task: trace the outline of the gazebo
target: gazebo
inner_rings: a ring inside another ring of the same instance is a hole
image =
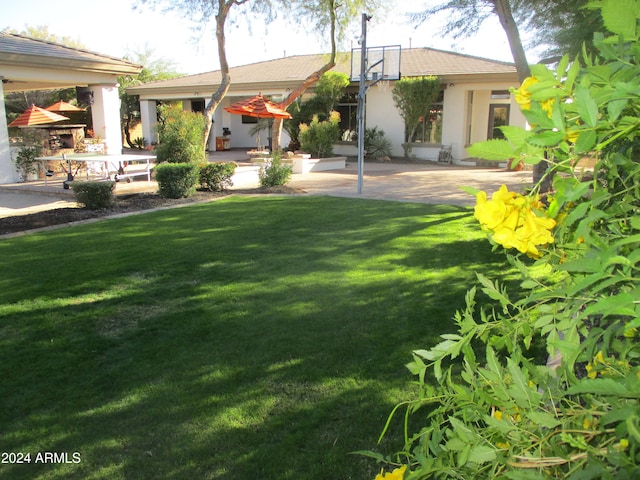
[[[17,174],[11,160],[4,97],[6,92],[69,88],[70,87],[86,87],[92,102],[92,119],[94,132],[103,139],[109,153],[120,154],[122,150],[122,143],[120,121],[120,104],[117,77],[121,75],[136,75],[141,71],[142,66],[119,59],[83,50],[76,49],[45,41],[0,31],[0,184],[11,183],[17,181]]]

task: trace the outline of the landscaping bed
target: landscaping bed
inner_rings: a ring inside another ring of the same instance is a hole
[[[106,209],[94,210],[76,207],[58,208],[20,216],[11,216],[0,219],[0,235],[9,234],[86,220],[120,214],[124,214],[211,200],[230,195],[231,193],[244,195],[253,194],[294,194],[305,193],[304,191],[285,186],[278,187],[247,189],[220,192],[198,191],[191,197],[175,199],[163,198],[157,193],[139,193],[124,195],[117,195],[114,207]]]

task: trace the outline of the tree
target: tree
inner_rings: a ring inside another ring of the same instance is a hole
[[[292,114],[292,119],[284,125],[291,139],[290,147],[299,148],[299,142],[300,124],[310,124],[315,114],[321,122],[328,119],[342,97],[346,88],[350,84],[350,80],[347,74],[339,72],[328,71],[321,76],[316,85],[314,91],[314,95],[310,98],[302,102],[294,102],[288,107],[287,111]]]
[[[131,140],[130,130],[139,121],[140,115],[139,95],[130,95],[125,92],[127,88],[145,83],[151,81],[164,80],[182,75],[176,71],[175,62],[162,58],[154,58],[155,51],[146,44],[142,51],[130,53],[126,59],[138,64],[143,65],[143,68],[136,77],[128,76],[118,76],[119,92],[121,103],[121,114],[124,138],[129,147],[140,146],[136,144],[135,140]]]
[[[392,91],[393,100],[403,119],[405,124],[405,134],[403,147],[405,155],[408,159],[411,150],[409,143],[414,141],[416,132],[422,118],[429,118],[431,106],[437,98],[440,92],[440,80],[435,76],[424,76],[420,77],[404,78],[396,82]]]
[[[331,47],[330,53],[325,64],[311,74],[278,105],[285,110],[310,87],[317,82],[323,75],[334,67],[336,63],[337,43],[344,37],[347,30],[354,18],[358,18],[358,11],[365,10],[372,12],[380,9],[380,4],[378,0],[344,0],[340,2],[333,0],[324,0],[306,1],[302,0],[291,4],[292,13],[300,19],[299,23],[307,28],[311,25],[314,30],[321,34],[328,34]],[[272,128],[273,148],[280,148],[280,141],[283,119],[275,119]]]
[[[506,34],[518,73],[518,77],[521,82],[530,75],[529,65],[526,57],[518,28],[514,18],[515,13],[517,17],[521,12],[520,6],[529,2],[536,3],[535,0],[437,0],[438,4],[432,0],[428,4],[433,5],[421,12],[411,15],[413,22],[418,25],[434,15],[446,13],[448,20],[442,30],[443,34],[452,34],[454,38],[471,36],[478,32],[483,23],[491,17],[497,16]]]
[[[199,20],[199,29],[203,30],[212,17],[215,18],[215,33],[217,42],[218,54],[222,79],[218,88],[212,95],[205,107],[204,114],[206,118],[205,133],[203,142],[206,149],[213,122],[213,114],[228,91],[231,84],[231,77],[229,71],[229,65],[226,54],[226,48],[225,25],[229,17],[232,7],[248,4],[250,0],[179,0],[171,2],[167,5],[164,0],[138,0],[138,5],[143,5],[147,3],[154,5],[164,5],[165,10],[180,11]],[[264,13],[267,19],[273,18],[272,9],[272,2],[268,0],[254,0],[251,4],[251,11]],[[285,6],[288,0],[283,0]]]
[[[421,23],[432,15],[444,12],[450,13],[449,20],[444,29],[444,33],[452,33],[456,36],[469,36],[477,32],[483,22],[493,15],[497,16],[506,34],[514,60],[520,83],[524,81],[531,73],[514,15],[526,24],[537,11],[542,11],[550,5],[557,7],[561,4],[566,4],[566,0],[446,0],[413,16],[414,21]],[[533,182],[537,183],[544,179],[548,166],[548,162],[541,162],[533,166]],[[548,178],[543,188],[547,191],[551,186]]]

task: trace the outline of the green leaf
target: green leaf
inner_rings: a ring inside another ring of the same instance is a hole
[[[526,143],[526,139],[533,133],[520,127],[512,126],[501,126],[501,130],[505,137],[514,147],[518,148],[522,148]]]
[[[624,384],[614,379],[608,378],[598,378],[594,379],[582,379],[575,385],[566,390],[564,395],[571,395],[588,393],[625,398],[640,398],[640,393],[629,390]]]
[[[577,139],[575,147],[575,153],[587,153],[591,151],[595,146],[597,140],[597,136],[595,130],[582,130]]]
[[[628,99],[617,99],[610,101],[607,105],[607,109],[609,116],[610,121],[616,121],[628,103]]]
[[[527,140],[529,144],[539,147],[548,147],[557,145],[561,141],[563,140],[565,136],[564,132],[544,131],[543,132],[530,136]]]
[[[496,455],[495,451],[492,447],[481,445],[479,445],[472,448],[468,458],[468,462],[477,464],[481,464],[485,463],[490,462],[496,459]]]
[[[592,128],[596,127],[598,116],[598,107],[596,101],[592,98],[588,89],[581,86],[577,86],[574,96],[578,113],[585,124]]]
[[[558,419],[550,414],[545,412],[529,411],[526,416],[534,423],[543,427],[550,429],[554,428],[562,423]]]
[[[567,76],[565,82],[565,88],[569,91],[573,90],[573,85],[580,71],[580,61],[574,60],[568,72],[567,71]]]
[[[636,17],[633,13],[636,5],[634,0],[617,0],[615,1],[608,1],[603,3],[601,13],[604,24],[607,29],[613,33],[621,35],[624,39],[628,41],[636,38]]]
[[[584,309],[584,316],[597,315],[601,315],[605,316],[610,315],[618,315],[635,317],[636,313],[632,307],[634,303],[635,299],[633,295],[629,293],[621,293],[621,294],[598,298],[597,302],[593,303]]]
[[[468,152],[471,156],[487,160],[501,161],[508,160],[517,156],[517,155],[512,146],[507,140],[496,139],[484,141],[475,143],[468,148]]]

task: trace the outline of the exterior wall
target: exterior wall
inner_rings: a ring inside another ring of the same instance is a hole
[[[404,123],[397,108],[394,104],[391,91],[393,87],[393,82],[382,82],[370,88],[367,94],[366,105],[366,128],[371,128],[376,127],[384,131],[386,137],[390,139],[392,144],[392,156],[403,156],[404,152],[402,146],[404,139]]]
[[[497,90],[507,90],[514,85],[507,83],[463,83],[459,84],[448,84],[444,93],[442,128],[442,144],[451,146],[454,163],[462,163],[464,159],[469,158],[466,148],[472,143],[487,139],[490,104],[503,103],[511,105],[510,112],[509,125],[526,127],[526,121],[513,97],[506,99],[491,99],[491,92]],[[392,156],[403,156],[404,123],[393,102],[390,84],[389,88],[372,87],[367,94],[367,114],[366,123],[367,129],[376,126],[383,130],[392,143]],[[441,144],[414,144],[412,154],[419,158],[427,160],[437,160]]]
[[[8,132],[5,107],[4,101],[0,101],[0,184],[17,182],[18,175],[12,161],[11,156]],[[0,80],[0,98],[4,99],[4,95],[2,83]]]

